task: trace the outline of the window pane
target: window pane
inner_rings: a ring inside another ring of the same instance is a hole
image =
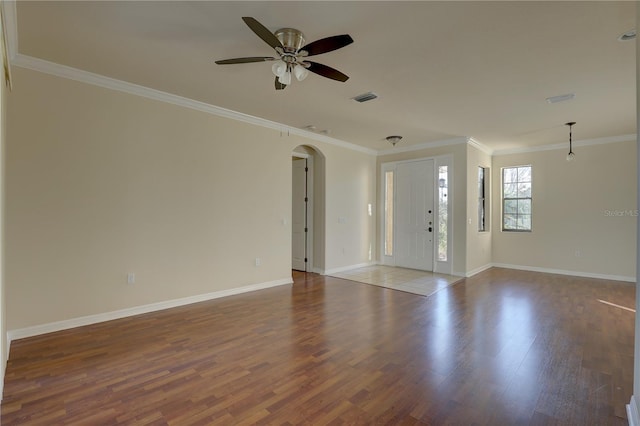
[[[504,217],[503,228],[506,230],[516,230],[517,228],[517,224],[516,215],[514,214],[506,214],[505,212]]]
[[[518,182],[531,182],[531,167],[518,167],[517,170],[518,178]]]
[[[516,199],[512,200],[505,200],[504,203],[504,213],[507,214],[517,214],[518,212],[518,201],[519,200]]]
[[[531,216],[529,215],[518,215],[517,220],[517,229],[520,230],[530,230],[531,228]]]
[[[504,169],[503,170],[503,179],[504,183],[508,183],[517,182],[517,168],[506,168]]]
[[[530,215],[531,213],[531,200],[529,199],[520,199],[522,200],[518,200],[518,208],[517,213],[520,215]]]
[[[519,183],[518,186],[518,192],[517,197],[520,198],[530,198],[531,196],[531,183]]]
[[[485,207],[487,202],[485,198],[485,179],[486,169],[480,166],[478,169],[478,231],[486,231],[485,218]]]
[[[447,229],[448,225],[448,166],[439,166],[438,169],[438,244],[438,261],[447,261],[447,257],[448,243],[447,239],[448,231]]]
[[[504,198],[517,198],[518,196],[518,184],[514,183],[510,184],[505,184],[504,187],[504,195],[503,193]]]

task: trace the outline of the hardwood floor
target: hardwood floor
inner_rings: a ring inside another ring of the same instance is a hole
[[[623,283],[493,268],[427,297],[319,275],[294,273],[294,286],[284,286],[12,342],[0,416],[3,425],[106,424],[200,425],[283,424],[579,425],[626,425],[625,406],[632,393],[634,312],[616,306],[635,307],[635,285]]]

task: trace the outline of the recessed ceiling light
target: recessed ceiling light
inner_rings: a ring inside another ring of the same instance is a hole
[[[568,94],[560,95],[546,98],[546,101],[551,104],[552,103],[556,103],[571,100],[575,98],[575,93],[570,93]]]
[[[636,37],[636,31],[637,30],[633,29],[622,34],[618,37],[618,41],[625,41],[634,40]]]

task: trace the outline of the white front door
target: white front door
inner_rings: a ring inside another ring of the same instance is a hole
[[[304,158],[294,158],[292,161],[293,170],[292,177],[293,178],[292,191],[292,268],[296,270],[306,271],[306,238],[307,216],[307,160]]]
[[[435,224],[434,205],[434,160],[423,160],[411,162],[398,163],[395,176],[396,184],[395,211],[395,262],[396,266],[429,271],[433,270]]]

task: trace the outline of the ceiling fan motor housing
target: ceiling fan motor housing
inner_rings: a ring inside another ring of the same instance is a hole
[[[282,28],[273,33],[276,37],[282,44],[284,48],[284,52],[289,53],[294,53],[298,51],[303,45],[304,47],[305,39],[304,34],[300,31],[296,29],[290,28]]]

